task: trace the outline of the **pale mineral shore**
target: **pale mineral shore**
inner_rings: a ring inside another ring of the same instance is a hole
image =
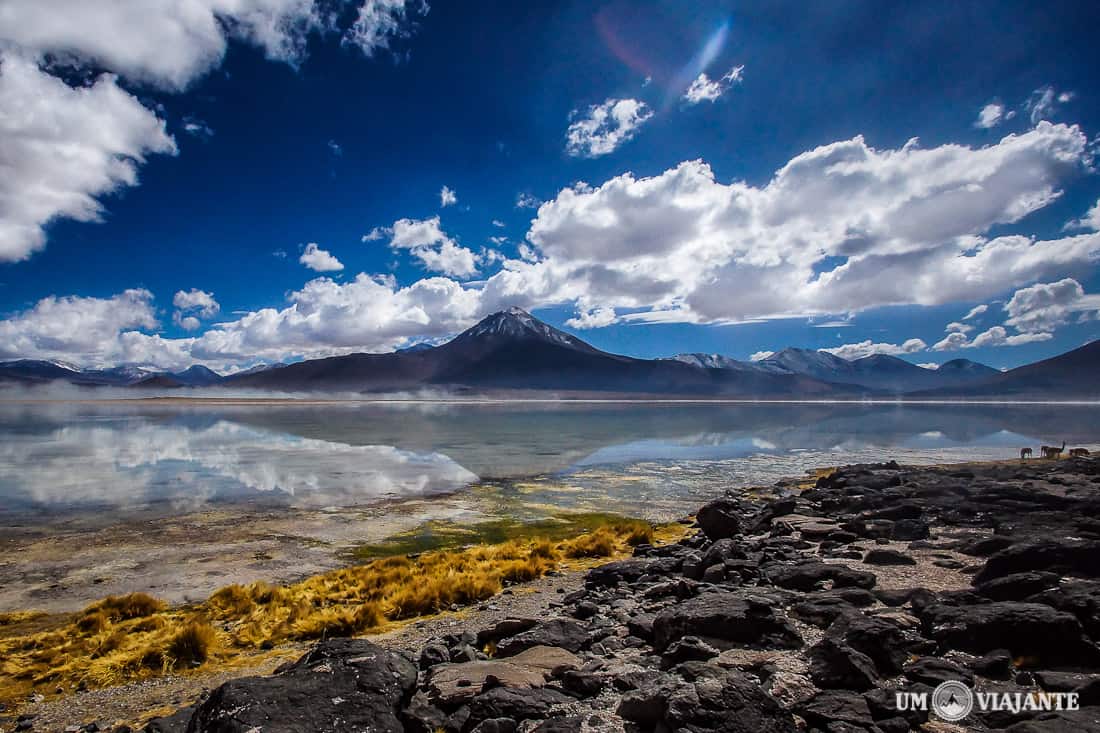
[[[801,492],[785,481],[769,490],[715,499],[697,512],[698,529],[674,545],[636,547],[635,557],[579,572],[544,578],[461,612],[433,617],[383,635],[359,639],[333,639],[300,650],[276,673],[276,661],[229,675],[174,677],[81,694],[27,707],[23,730],[63,731],[94,720],[101,731],[158,707],[179,707],[179,712],[150,721],[144,730],[173,732],[398,731],[465,733],[552,731],[896,732],[918,730],[1100,731],[1100,461],[1084,459],[930,467],[883,464],[844,467]],[[895,706],[895,691],[928,692],[944,680],[959,680],[985,693],[1073,692],[1079,711],[978,710],[956,725]],[[20,723],[13,718],[0,722],[0,730],[15,730]]]

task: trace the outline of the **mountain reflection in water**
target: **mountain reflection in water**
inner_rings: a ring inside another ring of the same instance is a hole
[[[531,501],[569,506],[582,501],[611,508],[664,506],[670,511],[728,487],[764,483],[817,466],[893,457],[913,461],[1011,458],[1023,446],[1062,441],[1090,446],[1100,434],[1100,419],[1094,406],[839,405],[835,404],[456,404],[194,405],[54,403],[0,405],[0,512],[56,512],[105,506],[117,511],[158,504],[182,511],[220,502],[246,501],[310,508],[352,506],[459,491],[478,482],[523,486]]]

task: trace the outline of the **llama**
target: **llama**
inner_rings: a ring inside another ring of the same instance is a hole
[[[1047,446],[1042,446],[1041,451],[1042,457],[1046,458],[1055,459],[1060,457],[1065,448],[1065,442],[1064,440],[1061,447]]]
[[[1072,458],[1077,457],[1086,457],[1090,455],[1090,450],[1083,448],[1075,448],[1070,450],[1068,455]]]
[[[1030,448],[1022,448],[1020,452],[1020,456],[1021,460],[1024,460],[1033,457],[1033,450]]]

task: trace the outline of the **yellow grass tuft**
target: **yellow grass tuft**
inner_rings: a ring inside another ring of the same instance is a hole
[[[287,642],[363,634],[393,622],[473,604],[495,595],[506,585],[534,580],[574,559],[613,557],[628,552],[631,546],[655,541],[654,528],[643,521],[617,520],[570,539],[527,538],[454,550],[426,552],[414,557],[396,556],[329,571],[283,587],[261,582],[223,587],[200,604],[174,609],[144,593],[107,597],[71,618],[59,617],[48,630],[13,627],[10,634],[0,637],[0,701],[13,702],[35,692],[50,694],[57,688],[100,687],[205,665],[228,666],[244,654]],[[684,531],[681,527],[660,529],[658,539],[673,539]],[[16,623],[16,614],[5,614],[0,623]]]

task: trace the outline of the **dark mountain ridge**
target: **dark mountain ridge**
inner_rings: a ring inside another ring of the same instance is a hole
[[[549,392],[564,396],[613,394],[642,396],[725,397],[773,399],[844,398],[903,396],[916,399],[1017,398],[1100,398],[1100,385],[1094,375],[1100,372],[1100,342],[1094,342],[1066,354],[1005,372],[965,359],[950,360],[936,369],[924,368],[891,355],[873,355],[849,361],[825,351],[789,347],[760,361],[740,361],[716,354],[684,354],[664,359],[641,359],[605,352],[516,308],[492,314],[449,341],[437,346],[422,344],[384,354],[361,353],[253,368],[224,377],[199,364],[177,373],[157,372],[131,366],[86,371],[54,360],[22,360],[0,363],[0,380],[33,385],[61,380],[82,386],[131,386],[149,388],[209,387],[214,386],[288,392],[345,392],[368,393],[439,390],[457,394]]]

